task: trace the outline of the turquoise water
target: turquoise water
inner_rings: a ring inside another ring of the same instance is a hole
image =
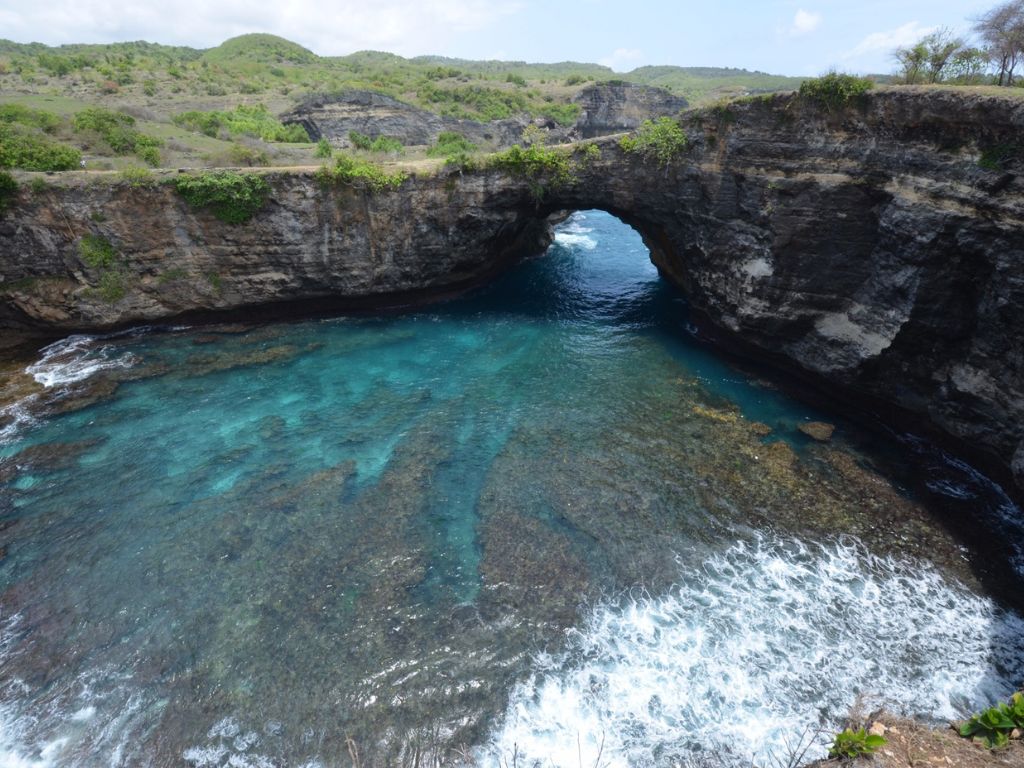
[[[64,397],[62,411],[19,422],[0,451],[0,765],[350,765],[475,763],[510,757],[576,766],[580,749],[601,750],[608,765],[677,765],[730,748],[739,760],[761,755],[807,723],[838,723],[859,693],[913,714],[950,718],[1007,693],[1024,678],[1020,617],[986,598],[983,562],[935,504],[908,491],[899,459],[927,448],[896,441],[870,450],[854,426],[840,422],[833,442],[818,445],[796,428],[819,415],[780,394],[770,383],[730,367],[692,340],[681,298],[658,277],[637,234],[607,214],[587,211],[561,224],[552,251],[469,297],[409,315],[134,332],[109,338],[72,338],[47,349],[30,370]],[[994,486],[946,458],[932,460],[935,494],[992,519],[1014,541],[1019,514]]]

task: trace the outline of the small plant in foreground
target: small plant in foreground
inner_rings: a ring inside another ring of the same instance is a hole
[[[835,72],[831,72],[821,77],[805,81],[800,85],[799,94],[801,99],[814,102],[831,112],[837,111],[847,106],[852,102],[861,100],[875,85],[870,79]]]
[[[888,742],[882,735],[868,734],[863,727],[855,731],[849,728],[835,735],[833,742],[828,753],[828,758],[846,758],[850,759],[874,754],[882,746]]]
[[[688,142],[686,135],[677,121],[670,117],[661,117],[655,120],[646,120],[642,123],[635,136],[626,136],[620,142],[620,147],[628,153],[636,153],[647,159],[656,160],[659,165],[666,166],[687,148]]]
[[[1016,729],[1024,729],[1024,693],[1015,693],[1009,704],[1001,703],[973,716],[959,728],[960,735],[979,742],[989,749],[999,748],[1008,744],[1012,732]]]
[[[318,158],[329,158],[332,156],[333,150],[329,141],[325,138],[320,138],[316,145],[315,156]]]
[[[232,224],[241,224],[249,221],[265,203],[270,193],[270,186],[263,177],[255,174],[246,174],[230,171],[214,171],[176,178],[174,182],[176,190],[192,206],[198,208],[208,208],[217,219]]]

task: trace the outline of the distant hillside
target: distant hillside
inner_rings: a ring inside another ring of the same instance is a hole
[[[517,94],[507,102],[515,110],[523,103],[528,111],[539,114],[545,104],[568,104],[580,85],[589,82],[620,81],[659,86],[696,103],[727,95],[797,88],[801,79],[735,69],[713,68],[643,67],[621,75],[599,64],[574,62],[532,63],[513,61],[474,61],[426,55],[409,59],[385,52],[363,51],[340,57],[321,57],[295,43],[271,34],[246,34],[207,50],[139,42],[92,45],[80,44],[49,47],[38,43],[22,44],[0,39],[0,86],[3,90],[45,87],[66,93],[93,90],[100,96],[111,95],[111,83],[126,96],[141,90],[143,96],[191,97],[268,94],[289,97],[295,103],[310,92],[369,88],[441,113],[447,108],[453,117],[493,119],[482,98],[438,99],[436,89],[456,90],[470,86]]]
[[[296,132],[282,129],[274,120],[315,96],[365,91],[387,96],[451,121],[483,122],[540,119],[564,129],[574,125],[583,110],[578,98],[583,88],[603,83],[631,83],[661,87],[695,105],[726,96],[796,88],[802,80],[736,69],[644,67],[622,75],[598,64],[574,62],[532,63],[509,61],[472,61],[431,55],[408,59],[386,52],[362,51],[339,57],[322,57],[297,44],[271,34],[246,34],[205,50],[138,41],[103,45],[78,44],[55,47],[0,40],[0,104],[20,109],[0,117],[0,127],[9,142],[18,141],[20,156],[52,155],[54,142],[72,147],[100,166],[124,167],[145,156],[148,163],[226,165],[316,162],[308,145],[298,146]],[[130,141],[111,136],[111,118],[74,117],[92,106],[128,113],[137,121]],[[83,127],[105,121],[103,130]]]

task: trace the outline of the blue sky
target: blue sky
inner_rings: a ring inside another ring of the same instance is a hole
[[[387,50],[407,56],[423,54],[536,61],[598,61],[623,72],[649,63],[689,66],[732,66],[783,74],[812,75],[834,68],[862,72],[887,72],[892,69],[891,50],[913,41],[934,28],[945,26],[968,32],[973,18],[997,3],[992,0],[726,0],[708,2],[648,0],[280,0],[274,3],[249,0],[181,0],[122,2],[115,0],[0,0],[0,38],[51,43],[143,40],[208,48],[234,35],[255,31],[277,33],[324,55],[339,55],[362,49]]]

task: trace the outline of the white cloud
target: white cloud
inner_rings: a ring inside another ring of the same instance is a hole
[[[599,63],[612,69],[617,72],[621,72],[634,68],[637,62],[642,59],[643,55],[642,51],[637,49],[617,48],[609,55],[599,60]]]
[[[250,0],[173,0],[164,3],[148,2],[122,3],[115,0],[49,0],[45,3],[18,3],[17,11],[0,8],[0,28],[4,37],[21,42],[37,41],[52,44],[143,39],[162,43],[211,47],[230,37],[249,32],[274,33],[305,46],[322,55],[338,55],[362,49],[381,49],[405,55],[441,52],[457,34],[481,30],[522,9],[520,0],[383,0],[339,0],[326,4],[312,0],[282,0],[276,3],[255,3]]]
[[[799,9],[796,13],[789,31],[790,36],[800,36],[808,34],[814,31],[821,25],[823,18],[820,13],[808,12],[803,9]]]
[[[863,38],[858,45],[843,55],[843,59],[852,59],[882,53],[888,54],[897,48],[913,44],[926,35],[936,31],[937,27],[922,27],[918,21],[912,21],[897,28],[870,34]]]

